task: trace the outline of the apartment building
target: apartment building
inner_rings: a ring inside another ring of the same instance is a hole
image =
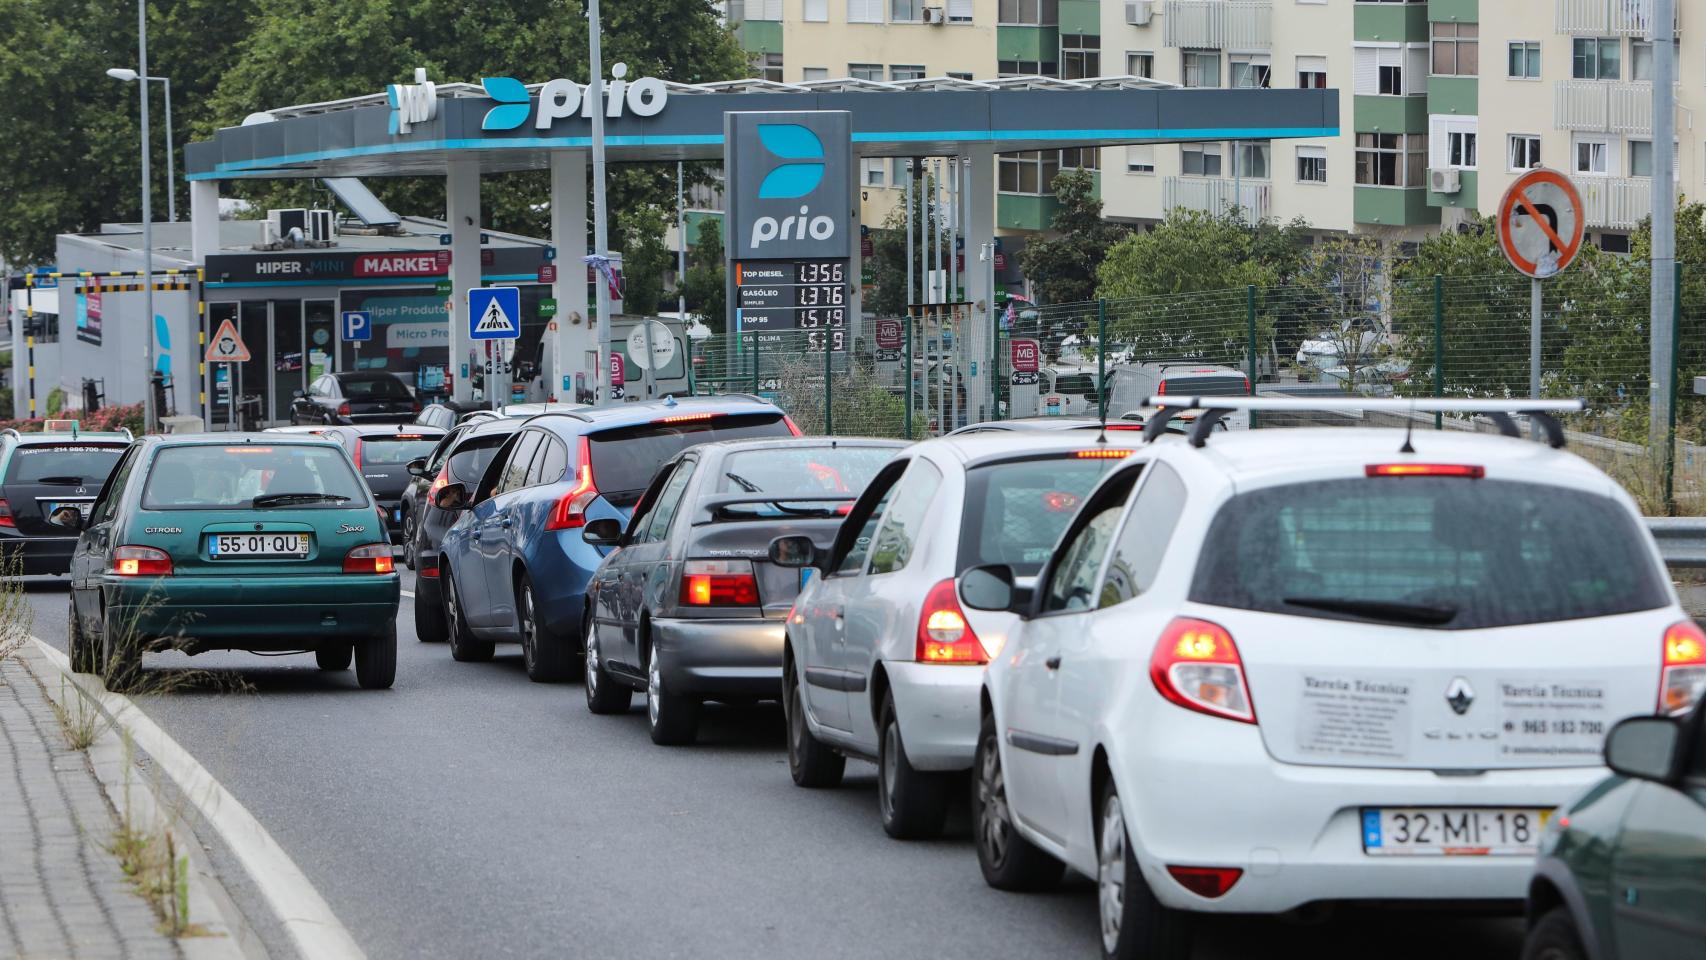
[[[1100,46],[1105,58],[1122,58],[1124,71],[1190,86],[1327,87],[1340,88],[1347,133],[1336,140],[1265,145],[1208,143],[1104,151],[1102,189],[1108,216],[1138,222],[1154,221],[1176,206],[1221,211],[1234,202],[1253,216],[1302,217],[1324,232],[1372,232],[1407,240],[1462,221],[1472,210],[1491,215],[1512,179],[1540,164],[1569,172],[1584,195],[1590,238],[1609,250],[1626,250],[1629,234],[1650,211],[1652,83],[1651,0],[1110,0],[1102,5]],[[1697,34],[1706,21],[1688,9],[1679,15],[1676,181],[1679,191],[1697,196],[1706,190],[1706,127],[1696,129],[1694,115],[1706,109],[1706,45]]]

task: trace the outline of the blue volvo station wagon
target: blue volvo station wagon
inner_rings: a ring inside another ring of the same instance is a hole
[[[589,520],[608,518],[624,523],[659,468],[686,447],[711,441],[800,435],[781,409],[756,397],[726,396],[664,400],[548,413],[532,418],[499,450],[477,484],[449,483],[434,495],[435,506],[461,514],[444,537],[436,557],[444,623],[454,659],[465,662],[491,660],[496,643],[520,643],[527,675],[535,682],[558,682],[577,676],[582,666],[587,587],[609,547],[585,543],[581,530]]]

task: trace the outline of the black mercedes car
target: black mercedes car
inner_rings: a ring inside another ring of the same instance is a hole
[[[128,431],[108,433],[80,432],[75,429],[25,434],[11,428],[0,432],[0,557],[21,557],[21,575],[66,574],[77,542],[77,535],[48,523],[49,516],[60,507],[75,507],[86,516],[103,484],[132,439]]]

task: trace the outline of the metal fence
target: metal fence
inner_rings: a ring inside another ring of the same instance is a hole
[[[866,318],[844,330],[725,334],[695,344],[696,390],[757,392],[780,401],[804,431],[844,435],[929,436],[978,419],[1057,413],[1094,415],[1120,395],[1120,370],[1165,360],[1226,367],[1248,378],[1258,393],[1521,398],[1532,394],[1531,289],[1527,280],[1513,274],[1395,280],[1384,276],[1324,290],[1297,286],[1231,289],[1135,299],[1090,301],[988,313],[966,305],[950,318]],[[1589,410],[1569,420],[1573,450],[1601,465],[1629,487],[1651,512],[1706,513],[1706,398],[1694,398],[1686,387],[1695,373],[1706,374],[1706,275],[1678,268],[1676,368],[1665,379],[1676,413],[1674,467],[1668,467],[1646,442],[1650,380],[1647,289],[1636,264],[1620,260],[1593,277],[1564,274],[1543,285],[1538,364],[1540,396],[1582,397]],[[1040,367],[1035,376],[1011,369],[1012,340],[1035,341]],[[1439,422],[1444,429],[1492,429],[1472,421]]]

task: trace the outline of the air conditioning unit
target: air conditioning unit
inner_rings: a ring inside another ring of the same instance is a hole
[[[1440,194],[1455,194],[1459,192],[1461,187],[1460,169],[1443,169],[1437,168],[1430,170],[1429,185],[1432,192]]]
[[[1153,0],[1126,0],[1125,5],[1125,19],[1129,25],[1143,26],[1150,24],[1153,16]]]
[[[333,211],[329,210],[316,209],[309,212],[309,227],[307,231],[308,238],[313,241],[330,244],[334,241],[336,233],[335,219]]]
[[[304,238],[309,234],[308,210],[300,208],[293,209],[272,209],[268,211],[268,221],[271,225],[276,236],[281,239],[290,237],[290,231],[294,228],[300,229]]]
[[[925,7],[922,12],[923,14],[923,22],[932,25],[942,25],[945,21],[946,17],[943,9],[939,7]]]

